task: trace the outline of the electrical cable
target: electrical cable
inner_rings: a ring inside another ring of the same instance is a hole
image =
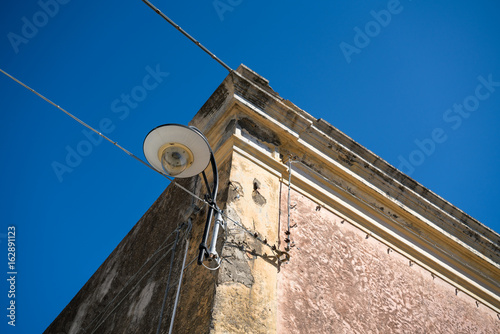
[[[222,261],[222,259],[220,259],[220,261],[218,263],[217,267],[213,268],[211,268],[207,266],[203,263],[202,262],[203,267],[204,267],[209,270],[211,271],[215,271],[219,269]]]
[[[173,308],[170,325],[169,330],[169,334],[173,333],[172,332],[175,318],[177,306],[178,304],[180,293],[182,281],[185,268],[186,259],[189,248],[189,240],[190,239],[186,238],[186,242],[184,255],[179,279],[178,278],[178,283],[176,295],[174,303]]]
[[[156,7],[150,2],[147,0],[141,0],[159,15],[174,27],[195,44],[208,54],[221,65],[227,70],[231,73],[233,70],[211,52],[198,41],[191,36],[178,25],[163,13]]]
[[[220,210],[207,201],[201,198],[178,183],[173,179],[162,173],[121,146],[101,133],[91,127],[76,117],[47,98],[30,87],[23,83],[0,68],[0,72],[1,72],[19,84],[57,108],[81,124],[113,144],[130,156],[137,160],[149,168],[166,178],[176,186],[195,198],[213,208],[218,213]],[[240,227],[246,232],[254,236],[257,240],[271,248],[274,248],[263,240],[258,237],[255,237],[255,233],[253,233],[223,213],[221,213],[223,217],[227,218]],[[342,190],[345,191],[345,190],[309,167],[305,166],[309,169],[319,175],[330,183]],[[487,278],[481,273],[467,265],[471,269],[485,278]],[[149,6],[156,11],[155,7],[150,3],[143,0]],[[446,251],[444,252],[454,258],[454,256],[449,254]],[[393,221],[395,220],[390,217],[387,217]],[[433,244],[442,251],[444,250]],[[293,160],[293,163],[300,161]],[[366,202],[370,207],[372,205]],[[398,225],[401,225],[397,222]]]
[[[114,312],[131,292],[134,291],[137,286],[152,270],[157,265],[165,258],[172,249],[173,248],[171,248],[142,276],[132,288],[130,288],[126,295],[121,299],[118,303],[100,323],[95,327],[91,333],[91,334],[95,333],[98,328],[105,322],[110,315],[114,313]]]
[[[184,270],[186,270],[197,260],[198,256],[199,255],[195,255],[191,261],[189,262],[187,266],[185,266]]]
[[[289,175],[287,204],[287,215],[288,213],[287,220],[287,230],[286,234],[287,236],[285,240],[287,244],[287,248],[286,246],[287,251],[290,251],[290,243],[291,239],[290,234],[290,203],[291,199],[290,197],[291,189],[292,169],[292,163],[290,158],[288,162]]]
[[[172,248],[173,246],[173,242],[165,246],[165,244],[175,232],[180,229],[182,225],[177,228],[177,229],[173,231],[167,236],[162,244],[158,248],[141,266],[127,281],[125,284],[110,302],[106,305],[104,309],[99,316],[94,319],[87,327],[88,328],[90,327],[97,321],[105,315],[108,309],[118,297],[128,286],[137,276],[147,263],[148,263],[159,253],[163,250],[170,247],[165,253],[162,257],[155,262],[147,273],[166,257]],[[106,317],[103,321],[106,320],[109,315],[113,313],[114,309]],[[143,279],[145,275],[137,282],[138,283]],[[96,330],[94,329],[92,333]]]
[[[175,256],[176,247],[178,242],[180,232],[177,228],[177,232],[172,252],[170,264],[168,277],[163,300],[159,318],[157,330],[157,334],[160,334],[161,327],[163,316],[163,314],[170,287],[170,283],[172,270]]]
[[[119,148],[123,151],[130,156],[134,158],[148,167],[156,171],[153,167],[142,160],[127,150],[117,143],[93,128],[81,120],[47,98],[19,80],[6,72],[0,68],[0,72],[1,72],[19,84],[38,96],[44,100],[57,108],[76,121],[80,124],[97,134]]]
[[[173,179],[162,173],[117,143],[93,128],[69,112],[52,101],[0,68],[0,72],[52,105],[82,125],[108,141],[136,160],[152,170],[158,173],[167,179],[176,186],[184,191],[194,198],[206,204],[217,212],[221,211],[216,206],[201,198],[178,183]],[[260,242],[274,250],[272,246],[268,244],[266,240],[262,240],[257,234],[252,232],[236,221],[225,214],[221,212],[221,215],[232,222]],[[344,192],[348,193],[346,190],[325,177],[306,165],[301,164],[328,182]],[[492,281],[482,273],[464,263],[464,265],[484,278],[496,285],[498,284]],[[435,244],[431,243],[437,248],[452,258],[456,258],[454,256]],[[371,204],[349,193],[350,195],[372,207]],[[385,216],[398,225],[402,226],[401,224],[392,218],[382,213]],[[416,235],[414,232],[410,231],[418,237],[431,242],[421,235]],[[195,258],[184,268],[186,269],[194,262]],[[300,161],[292,160],[291,163],[301,163]],[[142,264],[145,265],[149,260]],[[231,69],[227,67],[228,70],[232,71]],[[96,318],[91,324],[98,319]]]
[[[181,185],[171,178],[159,171],[117,143],[101,133],[52,101],[0,68],[0,72],[41,98],[61,111],[83,126],[87,128],[108,141],[133,158],[152,170],[158,173],[167,179],[172,183],[193,197],[206,204],[217,212],[221,212],[221,215],[229,220],[263,244],[273,249],[274,248],[265,241],[239,223],[222,212],[216,206],[201,198]],[[234,71],[230,68],[207,49],[183,30],[148,1],[142,0],[146,4],[202,49],[230,72]],[[331,184],[345,192],[347,191],[306,165],[301,164]],[[490,279],[480,272],[464,263],[470,269],[489,281],[492,282]],[[435,244],[432,244],[437,248],[449,256],[455,258],[454,256]],[[352,196],[370,206],[371,204],[349,193]],[[382,214],[397,224],[402,226],[401,224],[385,214]],[[196,257],[183,269],[187,269],[196,259]],[[431,242],[418,234],[417,237],[422,238],[428,242]],[[145,262],[141,268],[156,254],[155,252],[152,257]],[[300,161],[292,160],[291,163],[300,163]],[[206,268],[215,271],[218,267],[214,269]],[[153,265],[154,266],[158,265],[158,262]],[[96,329],[103,323],[101,322]],[[289,169],[291,173],[291,164]],[[288,228],[290,227],[288,221]],[[160,260],[166,256],[164,255]],[[122,289],[118,294],[121,293]],[[108,315],[103,321],[109,316]],[[96,318],[91,324],[96,320]]]
[[[166,178],[176,186],[180,188],[192,196],[199,200],[208,204],[209,203],[184,187],[178,183],[173,179],[169,177],[165,174],[157,170],[152,166],[129,151],[120,145],[78,118],[46,97],[3,70],[0,67],[0,72],[1,72],[8,77],[41,98],[50,104],[54,106],[76,121],[80,124],[87,128],[108,141],[133,158],[152,170]]]
[[[195,198],[204,203],[217,212],[222,213],[220,214],[240,227],[246,232],[254,237],[258,241],[272,249],[274,248],[265,240],[263,240],[255,233],[253,233],[247,229],[242,225],[226,215],[215,205],[201,198],[183,186],[176,182],[176,180],[169,177],[165,174],[157,170],[152,166],[129,151],[120,145],[78,118],[43,95],[6,72],[0,68],[0,72],[41,98],[61,111],[82,125],[108,141],[121,150],[150,169],[163,176],[176,186]]]

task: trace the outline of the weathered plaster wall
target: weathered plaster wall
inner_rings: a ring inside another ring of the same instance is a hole
[[[208,206],[204,205],[197,214],[193,224],[193,229],[191,233],[190,244],[187,259],[188,262],[194,261],[185,271],[181,287],[181,290],[172,333],[187,334],[197,333],[201,334],[210,333],[212,326],[214,301],[216,290],[217,279],[219,272],[208,270],[201,266],[197,265],[196,261],[199,251],[199,246],[201,241],[206,220]],[[228,189],[228,179],[231,166],[231,157],[223,161],[219,159],[219,181],[218,204],[223,206],[227,199]],[[201,188],[200,194],[207,193],[204,184]],[[214,267],[214,265],[206,262],[205,265]],[[210,172],[206,172],[210,176]],[[216,249],[220,250],[220,246]],[[210,177],[209,182],[212,181]]]
[[[328,211],[302,195],[292,190],[291,203],[291,225],[296,225],[291,231],[291,238],[295,245],[292,249],[290,262],[282,266],[278,279],[278,333],[451,333],[500,333],[500,321],[496,314],[467,296],[415,264],[410,265],[409,261],[372,237],[366,235],[348,222]],[[281,211],[287,213],[287,187],[282,190]],[[282,214],[281,226],[286,227],[286,214]]]
[[[276,286],[277,260],[271,256],[273,251],[237,225],[240,224],[250,231],[258,231],[259,238],[268,240],[270,244],[277,240],[279,213],[279,178],[241,154],[233,153],[228,200],[225,212],[232,219],[238,223],[236,224],[227,219],[227,228],[224,246],[222,253],[223,260],[218,277],[213,314],[212,333],[276,333]]]
[[[194,211],[192,197],[171,184],[145,214],[61,313],[46,330],[45,334],[112,333],[155,333],[159,322],[161,309],[169,273],[171,273],[170,286],[162,318],[161,333],[168,333],[179,276],[183,259],[187,234],[187,222],[189,217],[193,218],[193,228],[196,234],[204,219],[201,214],[190,214]],[[192,316],[179,321],[178,325],[188,329],[185,333],[207,333],[210,323],[214,276],[206,271],[198,271],[196,275],[200,282],[208,282],[206,290],[199,291],[201,303],[186,299],[186,307],[192,311]],[[194,191],[202,184],[194,178],[181,181],[184,186]],[[178,228],[179,234],[172,269],[170,264]],[[186,270],[185,277],[192,277],[193,265]],[[196,328],[190,320],[196,315]],[[198,247],[195,241],[190,241],[194,248]],[[206,331],[198,330],[203,327]]]
[[[44,333],[148,333],[156,331],[168,275],[172,274],[162,322],[162,333],[168,333],[185,248],[188,242],[187,260],[173,333],[458,333],[500,333],[500,318],[483,305],[498,309],[499,236],[429,192],[406,186],[406,177],[324,121],[315,118],[279,97],[269,86],[267,80],[242,66],[229,75],[200,110],[191,123],[205,133],[215,152],[220,178],[218,204],[228,217],[226,232],[220,232],[217,249],[223,259],[219,270],[209,271],[195,263],[208,209],[171,184],[52,324]],[[285,163],[290,156],[300,162],[292,180],[293,185],[309,198],[292,191],[291,261],[284,265],[278,258],[286,246],[287,188],[288,169]],[[199,177],[180,181],[183,185],[203,197],[206,192]],[[176,228],[187,222],[189,217],[192,222],[192,231],[188,234],[186,224],[182,226],[172,268],[170,263]],[[378,237],[368,236],[333,213],[354,219],[357,226]],[[385,246],[383,241],[423,265],[411,264],[406,258]],[[478,303],[449,284],[455,284],[485,303]],[[443,281],[424,270],[425,266],[448,281]]]

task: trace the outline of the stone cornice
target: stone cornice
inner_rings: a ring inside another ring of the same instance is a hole
[[[275,175],[288,175],[287,160],[292,156],[296,161],[297,173],[292,181],[293,186],[327,208],[340,214],[375,236],[390,247],[397,250],[494,309],[500,310],[500,289],[498,281],[500,274],[500,236],[495,232],[402,173],[331,125],[323,120],[315,118],[282,98],[270,88],[267,81],[241,64],[237,71],[231,73],[217,89],[191,122],[205,133],[220,158],[227,156],[230,151],[238,150],[267,166]]]

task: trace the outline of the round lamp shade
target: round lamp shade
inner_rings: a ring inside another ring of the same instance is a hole
[[[180,178],[185,178],[197,175],[203,171],[208,165],[210,161],[210,147],[204,136],[200,133],[187,126],[176,124],[166,124],[153,129],[146,137],[144,141],[143,148],[144,154],[148,162],[157,170],[170,176],[174,176]]]

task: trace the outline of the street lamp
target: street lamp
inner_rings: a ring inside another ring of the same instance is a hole
[[[149,132],[144,141],[143,148],[144,154],[149,163],[158,171],[169,176],[179,178],[185,178],[194,176],[202,173],[207,189],[210,194],[206,200],[209,204],[206,223],[202,239],[199,248],[198,264],[201,265],[206,257],[218,261],[218,255],[215,249],[219,227],[223,222],[220,211],[217,206],[216,201],[218,186],[218,171],[213,152],[206,138],[201,131],[194,127],[175,124],[166,124],[157,127]],[[210,162],[212,168],[214,185],[211,191],[204,171]],[[210,248],[207,247],[208,236],[214,211],[216,211],[216,221],[214,227]]]

